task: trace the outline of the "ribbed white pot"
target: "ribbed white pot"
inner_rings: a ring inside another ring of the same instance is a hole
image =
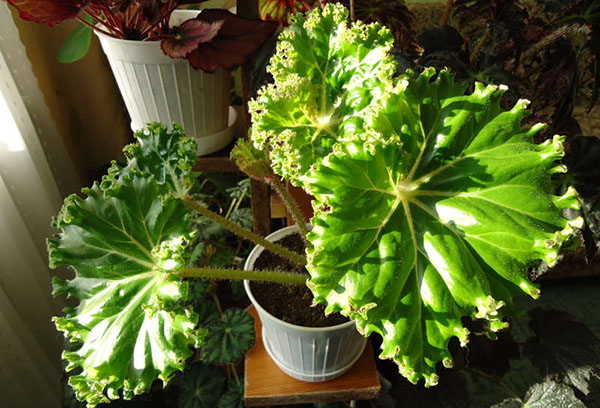
[[[104,51],[107,57],[132,121],[131,128],[135,131],[141,129],[149,122],[159,122],[169,125],[176,122],[183,127],[187,135],[196,139],[199,145],[198,154],[209,154],[227,146],[234,136],[233,127],[237,113],[229,107],[231,84],[231,72],[220,68],[214,73],[206,73],[201,70],[194,70],[186,59],[173,59],[164,54],[160,47],[160,41],[135,41],[118,39],[97,33]],[[199,11],[183,10],[176,10],[171,17],[172,24],[178,24],[197,15]]]
[[[350,321],[339,325],[319,328],[305,327],[286,323],[266,311],[257,301],[252,294],[249,281],[244,281],[245,290],[258,313],[262,324],[262,338],[265,348],[270,356],[280,369],[289,375],[300,380],[310,382],[322,382],[336,378],[351,368],[361,355],[366,344],[366,339],[356,331],[354,322]],[[297,226],[290,226],[277,231],[265,237],[270,241],[276,241],[288,235],[298,232]],[[254,263],[264,248],[257,245],[250,254],[245,264],[244,270],[252,270]]]

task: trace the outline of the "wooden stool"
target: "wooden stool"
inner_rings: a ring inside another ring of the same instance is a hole
[[[303,382],[290,377],[278,368],[268,355],[263,345],[261,331],[262,326],[254,306],[249,306],[248,311],[255,319],[256,344],[246,355],[245,364],[245,393],[244,398],[246,406],[261,406],[343,401],[372,399],[377,397],[381,388],[372,350],[369,342],[362,355],[350,370],[341,376],[330,381],[318,383]]]

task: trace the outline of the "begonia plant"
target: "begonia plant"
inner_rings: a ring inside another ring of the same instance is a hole
[[[107,36],[126,40],[147,41],[160,41],[163,52],[173,58],[187,58],[193,68],[213,72],[219,67],[230,69],[245,62],[246,58],[260,47],[275,32],[276,24],[262,21],[245,19],[225,10],[215,9],[204,9],[197,17],[189,19],[176,26],[171,26],[171,15],[179,6],[207,1],[174,0],[5,0],[17,9],[21,18],[38,23],[45,23],[52,27],[67,20],[77,19],[84,26],[75,30],[58,56],[65,62],[72,62],[84,56],[89,48],[91,30]]]
[[[193,354],[192,347],[198,347],[203,361],[209,363],[233,363],[239,360],[254,342],[252,318],[240,311],[228,310],[220,318],[209,321],[196,313],[189,303],[190,282],[187,278],[249,279],[292,284],[304,284],[306,278],[301,275],[277,271],[247,271],[191,265],[191,243],[196,232],[192,229],[192,216],[205,216],[237,234],[299,264],[305,264],[304,256],[272,243],[218,214],[212,212],[192,197],[190,191],[197,175],[191,170],[196,158],[196,141],[185,136],[177,125],[172,132],[165,125],[151,124],[143,131],[136,132],[137,142],[125,148],[126,165],[114,163],[100,182],[82,190],[83,195],[68,196],[53,224],[61,233],[47,241],[51,267],[70,266],[75,272],[75,277],[67,281],[54,279],[55,296],[64,294],[79,300],[78,306],[64,308],[65,315],[54,319],[57,328],[64,333],[71,346],[62,356],[67,362],[67,371],[78,370],[68,379],[78,398],[92,406],[120,398],[129,399],[138,394],[149,391],[153,382],[159,378],[165,385]]]
[[[562,210],[580,208],[576,192],[571,186],[561,197],[552,194],[551,176],[567,170],[559,161],[564,154],[561,135],[540,145],[533,142],[533,136],[545,126],[539,123],[526,130],[521,125],[528,101],[520,100],[509,112],[500,107],[500,98],[507,87],[478,84],[470,93],[447,72],[428,69],[418,75],[410,72],[396,77],[390,54],[392,35],[380,24],[348,23],[345,8],[330,5],[298,18],[280,37],[277,51],[269,68],[275,82],[263,88],[251,106],[253,119],[251,137],[258,149],[266,151],[276,173],[314,195],[315,213],[308,252],[309,285],[317,303],[325,303],[327,313],[339,311],[353,319],[363,334],[378,333],[384,338],[380,357],[395,360],[402,374],[414,383],[423,378],[426,386],[437,384],[436,364],[453,365],[448,343],[455,336],[466,345],[469,333],[460,320],[465,316],[485,320],[489,336],[508,325],[504,318],[514,313],[513,298],[519,295],[539,296],[539,288],[527,278],[528,268],[543,261],[551,266],[557,262],[559,248],[582,223],[582,218],[566,219]]]
[[[527,279],[528,268],[543,261],[553,266],[562,245],[582,222],[581,218],[567,219],[562,210],[580,208],[575,190],[568,186],[560,197],[551,193],[551,175],[567,171],[559,162],[563,154],[562,137],[537,145],[532,138],[544,125],[522,128],[527,102],[522,99],[508,112],[498,102],[506,87],[477,84],[471,93],[455,81],[449,71],[396,74],[390,31],[378,24],[350,23],[344,6],[329,5],[294,20],[281,36],[270,67],[275,82],[264,87],[252,104],[251,145],[241,142],[232,155],[253,177],[279,183],[273,172],[314,194],[314,213],[306,257],[273,244],[216,215],[190,197],[195,146],[177,127],[171,132],[156,124],[137,134],[138,143],[126,149],[127,165],[114,164],[102,181],[83,191],[86,197],[70,196],[54,223],[61,233],[48,242],[51,266],[69,265],[76,271],[74,280],[55,282],[56,292],[79,298],[81,302],[55,321],[75,348],[64,354],[69,370],[80,369],[69,381],[80,397],[92,405],[145,392],[157,377],[166,383],[191,354],[191,345],[200,347],[202,355],[214,362],[231,361],[251,342],[246,330],[233,337],[232,331],[249,325],[238,312],[223,316],[212,333],[197,325],[198,316],[184,304],[190,287],[187,278],[252,279],[291,284],[306,284],[306,276],[276,271],[241,271],[188,265],[190,241],[194,233],[188,221],[197,212],[299,264],[306,264],[310,276],[308,283],[317,303],[325,303],[327,313],[338,311],[355,321],[359,331],[365,335],[375,332],[383,336],[380,357],[394,360],[405,377],[428,386],[437,384],[436,364],[453,365],[448,343],[454,336],[466,345],[469,335],[461,319],[466,316],[482,320],[490,337],[508,325],[504,318],[517,312],[512,299],[518,295],[539,296],[539,288]],[[218,348],[225,340],[233,349]]]

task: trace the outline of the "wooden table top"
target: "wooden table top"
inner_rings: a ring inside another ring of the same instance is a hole
[[[246,355],[245,364],[245,393],[244,397],[246,406],[261,406],[343,401],[372,399],[377,397],[381,388],[375,364],[372,348],[369,342],[360,358],[350,370],[338,378],[323,383],[313,383],[300,381],[293,378],[281,371],[268,355],[262,342],[261,324],[254,306],[250,306],[247,311],[255,318],[256,344]]]

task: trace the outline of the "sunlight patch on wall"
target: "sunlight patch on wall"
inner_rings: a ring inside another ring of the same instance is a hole
[[[9,152],[17,152],[25,150],[25,145],[11,111],[3,94],[0,92],[0,143],[4,144]]]

